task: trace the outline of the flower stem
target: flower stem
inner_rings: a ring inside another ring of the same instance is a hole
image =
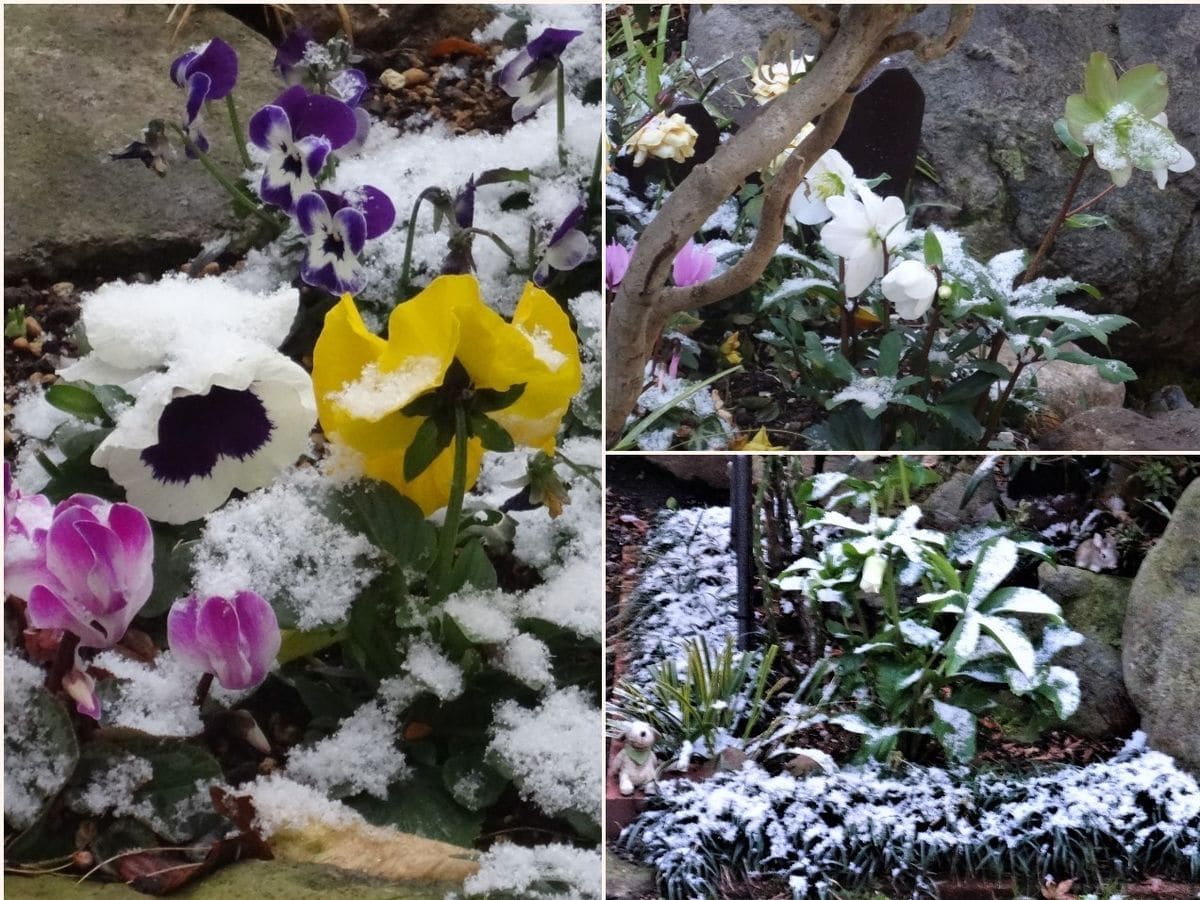
[[[201,677],[198,683],[195,696],[195,702],[197,706],[202,707],[209,693],[215,676],[210,672],[206,672]]]
[[[414,202],[408,223],[408,228],[399,286],[398,299],[406,299],[410,285],[411,266],[416,224],[421,203],[425,200],[435,197],[440,190],[436,188],[427,188],[419,194]]]
[[[1116,183],[1111,184],[1098,194],[1071,210],[1067,215],[1068,219],[1073,216],[1087,210],[1116,189]]]
[[[988,419],[985,432],[980,442],[979,449],[986,449],[990,441],[998,430],[1003,411],[1014,389],[1021,374],[1028,364],[1037,360],[1037,354],[1029,360],[1019,357],[1006,386],[991,410]]]
[[[462,403],[455,405],[455,427],[453,469],[448,502],[440,536],[434,586],[434,599],[439,601],[448,596],[460,521],[466,487],[467,448],[468,438],[466,411]]]
[[[52,693],[57,693],[62,687],[63,677],[75,666],[75,654],[80,642],[79,636],[69,631],[64,631],[55,657],[47,677],[46,687]]]
[[[1090,153],[1082,159],[1070,184],[1058,214],[1047,231],[1033,259],[1021,279],[1021,284],[1026,284],[1034,279],[1045,257],[1049,252],[1070,213],[1072,204],[1088,168],[1094,156]]]
[[[245,169],[253,169],[254,165],[249,155],[246,145],[246,140],[241,127],[234,97],[232,93],[227,94],[225,100],[235,143]]]
[[[259,206],[257,202],[220,170],[212,160],[204,151],[200,150],[182,128],[173,126],[187,148],[221,187],[227,191],[236,203],[271,227],[277,236],[282,230],[279,222]]]
[[[557,65],[557,95],[556,100],[557,122],[557,142],[559,165],[565,168],[567,164],[567,153],[564,139],[565,129],[565,70],[560,60]]]

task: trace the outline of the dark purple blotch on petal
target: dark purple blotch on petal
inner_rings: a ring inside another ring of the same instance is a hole
[[[158,430],[159,443],[142,451],[141,458],[151,469],[156,480],[170,483],[185,483],[194,478],[209,477],[221,456],[242,460],[252,455],[267,443],[274,429],[261,399],[252,390],[236,390],[215,386],[206,394],[181,397],[171,401],[160,416]]]

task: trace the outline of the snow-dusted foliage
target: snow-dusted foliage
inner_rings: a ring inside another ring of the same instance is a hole
[[[935,878],[952,875],[994,877],[1009,874],[1032,884],[1044,876],[1135,879],[1147,873],[1185,879],[1200,877],[1200,785],[1165,755],[1148,749],[1140,732],[1111,760],[1028,775],[908,766],[893,770],[876,764],[798,779],[788,774],[771,775],[755,765],[698,783],[680,779],[662,785],[662,799],[621,834],[621,845],[655,866],[669,897],[714,897],[723,871],[787,877],[794,898],[831,896],[840,891],[887,881],[906,895],[933,894]]]

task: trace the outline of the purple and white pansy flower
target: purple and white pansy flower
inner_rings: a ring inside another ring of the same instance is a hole
[[[294,84],[299,82],[303,75],[299,65],[304,61],[308,45],[315,42],[313,32],[306,27],[298,27],[287,34],[276,47],[276,53],[272,67],[288,84]]]
[[[170,77],[175,84],[186,89],[186,129],[198,149],[205,152],[208,148],[208,141],[202,132],[200,122],[203,105],[208,101],[223,99],[231,93],[236,84],[238,76],[238,59],[236,51],[218,37],[192,48],[174,60],[170,68]]]
[[[575,268],[588,258],[592,248],[590,241],[586,234],[576,228],[585,210],[585,205],[579,204],[567,215],[551,237],[541,261],[533,276],[534,283],[540,286],[545,284],[549,277],[550,270],[568,271]]]
[[[554,97],[556,90],[555,74],[560,58],[568,45],[583,32],[575,30],[546,28],[538,37],[530,41],[500,72],[496,83],[510,96],[516,98],[512,113],[513,122],[522,121]]]
[[[250,591],[237,591],[230,600],[219,596],[199,597],[194,594],[176,601],[168,614],[167,633],[170,651],[189,668],[215,675],[221,686],[229,690],[244,690],[258,685],[266,678],[281,646],[281,634],[276,615],[271,606],[259,595]]]
[[[308,238],[308,246],[301,270],[301,278],[308,284],[322,288],[334,295],[359,292],[366,283],[366,273],[358,258],[367,240],[379,237],[391,228],[395,220],[395,209],[387,195],[375,187],[366,186],[342,195],[326,191],[315,191],[301,196],[296,206],[296,216],[300,229]]]
[[[269,153],[259,190],[263,200],[290,213],[294,212],[297,198],[315,189],[317,177],[331,152],[348,144],[358,136],[360,124],[354,110],[344,102],[333,97],[310,93],[303,85],[294,85],[253,115],[249,123],[249,136],[253,145]]]

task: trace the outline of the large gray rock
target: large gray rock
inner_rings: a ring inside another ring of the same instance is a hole
[[[937,487],[931,495],[921,503],[924,522],[943,531],[949,532],[990,521],[998,517],[995,504],[999,497],[995,483],[990,477],[978,485],[970,500],[964,506],[962,501],[972,476],[966,472],[955,472],[949,479]]]
[[[1167,411],[1150,418],[1124,408],[1101,407],[1076,414],[1062,423],[1054,430],[1039,439],[1039,448],[1047,450],[1082,450],[1133,451],[1156,450],[1194,451],[1200,447],[1200,409],[1180,409]]]
[[[942,59],[923,65],[902,54],[897,60],[908,65],[927,95],[921,153],[938,175],[938,185],[918,178],[914,201],[950,204],[932,214],[938,222],[964,232],[969,250],[982,259],[1019,246],[1033,251],[1058,209],[1077,164],[1053,134],[1053,122],[1063,114],[1066,97],[1081,90],[1084,65],[1093,49],[1107,53],[1121,70],[1146,62],[1158,63],[1168,75],[1171,95],[1167,113],[1176,139],[1200,156],[1200,81],[1193,77],[1200,34],[1200,5],[1031,6],[978,5],[973,24],[957,49]],[[1113,353],[1143,372],[1160,367],[1172,372],[1200,373],[1200,357],[1193,352],[1194,338],[1200,326],[1200,170],[1172,176],[1165,190],[1159,191],[1149,173],[1139,172],[1125,188],[1114,191],[1092,210],[1112,217],[1116,228],[1063,232],[1043,272],[1048,275],[1067,274],[1097,286],[1104,296],[1098,301],[1082,296],[1072,302],[1090,310],[1121,313],[1138,322],[1113,336]],[[795,29],[797,49],[814,49],[815,41],[786,6],[713,5],[704,12],[694,12],[689,25],[689,53],[700,67],[726,60],[716,74],[735,81],[716,95],[719,104],[731,109],[734,92],[749,93],[742,56],[755,57],[767,36],[778,29]],[[1094,169],[1083,181],[1079,202],[1098,193],[1111,183],[1107,175]],[[931,7],[914,21],[926,31],[939,30],[948,15],[946,7]]]
[[[1138,725],[1138,714],[1124,685],[1120,644],[1131,585],[1130,579],[1100,574],[1068,566],[1055,567],[1043,562],[1038,571],[1039,588],[1062,605],[1064,617],[1070,626],[1084,636],[1083,644],[1065,649],[1055,656],[1054,663],[1073,670],[1080,679],[1081,699],[1079,709],[1066,723],[1067,729],[1077,735],[1101,740],[1129,735]]]
[[[1123,633],[1123,661],[1125,681],[1152,746],[1171,755],[1192,768],[1200,769],[1200,540],[1200,482],[1193,482],[1180,497],[1167,529],[1145,559],[1133,583]]]
[[[171,61],[190,46],[218,35],[238,51],[241,65],[236,95],[244,128],[251,113],[283,88],[270,69],[274,51],[267,41],[218,8],[195,7],[177,40],[171,41],[175,25],[166,23],[167,6],[89,5],[12,7],[4,15],[4,155],[4,259],[6,280],[28,277],[77,280],[88,275],[129,275],[133,270],[157,274],[182,262],[233,222],[227,196],[196,162],[179,158],[161,180],[137,161],[109,162],[107,154],[138,138],[151,117],[182,123],[185,93],[171,82],[168,72]],[[233,174],[241,171],[222,101],[211,106],[206,126],[216,160]]]
[[[916,201],[951,203],[958,210],[938,210],[939,221],[965,232],[968,248],[983,258],[1018,246],[1034,250],[1058,209],[1078,161],[1063,148],[1053,133],[1053,122],[1063,114],[1066,97],[1081,90],[1084,65],[1093,49],[1107,53],[1120,71],[1149,61],[1159,64],[1169,77],[1169,123],[1178,140],[1195,154],[1200,152],[1200,83],[1193,77],[1200,34],[1200,7],[1184,5],[1038,6],[978,5],[971,28],[956,51],[931,64],[912,67],[928,98],[923,135],[923,154],[941,179],[938,185],[922,181]],[[1138,172],[1128,185],[1111,193],[1092,210],[1112,217],[1116,228],[1062,232],[1044,274],[1067,274],[1097,286],[1103,295],[1099,302],[1082,296],[1077,304],[1091,310],[1125,314],[1137,322],[1113,336],[1113,352],[1141,371],[1167,364],[1191,372],[1200,371],[1193,338],[1200,320],[1200,171],[1171,176],[1166,189],[1159,191],[1149,173]],[[1077,200],[1087,199],[1112,184],[1108,175],[1093,168],[1084,181]],[[924,23],[944,22],[946,10],[929,10],[917,20]]]
[[[1101,407],[1123,407],[1126,395],[1125,384],[1105,381],[1093,366],[1056,359],[1032,363],[1023,370],[1017,382],[1022,386],[1030,384],[1036,377],[1039,401],[1044,411],[1057,421],[1061,422],[1078,413]],[[998,357],[998,361],[1012,371],[1017,365],[1016,355],[1005,344]],[[1075,344],[1069,342],[1061,349],[1069,351],[1080,350]]]

